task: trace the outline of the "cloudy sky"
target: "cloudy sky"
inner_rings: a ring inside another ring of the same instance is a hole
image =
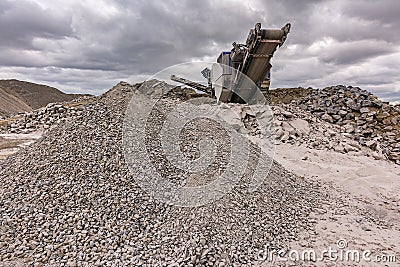
[[[177,1],[115,0],[0,0],[0,78],[6,79],[13,78],[48,84],[67,92],[102,93],[120,80],[139,82],[168,66],[190,61],[215,61],[220,51],[230,50],[232,41],[245,42],[249,29],[258,21],[266,28],[282,27],[287,22],[292,22],[292,30],[284,46],[278,50],[273,59],[272,87],[322,87],[338,84],[358,86],[372,91],[387,100],[400,101],[400,18],[400,0],[357,1],[336,0],[332,1],[268,0],[239,1],[233,0]]]

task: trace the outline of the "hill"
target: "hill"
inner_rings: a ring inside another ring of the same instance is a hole
[[[2,88],[0,86],[0,116],[3,117],[7,117],[11,114],[16,114],[20,112],[25,112],[30,111],[33,109],[32,108],[19,98],[14,95],[9,93]]]
[[[0,116],[7,117],[22,112],[30,111],[45,106],[50,103],[70,101],[83,95],[77,94],[66,94],[55,88],[50,86],[12,79],[13,80],[0,80]]]

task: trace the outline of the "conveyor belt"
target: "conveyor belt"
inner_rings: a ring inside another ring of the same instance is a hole
[[[241,79],[235,80],[235,88],[234,90],[236,94],[233,94],[230,99],[231,102],[251,101],[256,96],[254,95],[260,87],[262,91],[261,85],[271,67],[270,61],[278,46],[282,45],[290,28],[290,24],[288,24],[280,30],[261,29],[257,33],[255,29],[251,31],[246,43],[247,49],[242,65],[239,69],[243,74]],[[250,85],[249,80],[253,81],[255,83]],[[258,88],[254,88],[254,84],[258,86]],[[242,78],[246,76],[249,78]]]
[[[290,22],[280,29],[261,29],[261,23],[257,23],[254,29],[251,29],[245,44],[241,44],[233,43],[233,49],[229,52],[222,52],[217,61],[213,66],[208,77],[209,87],[172,75],[172,80],[185,84],[202,91],[209,93],[219,101],[239,103],[243,102],[248,103],[257,103],[264,100],[263,93],[268,90],[269,81],[264,81],[271,68],[270,61],[278,46],[280,46],[285,42],[287,35],[290,31]]]
[[[247,54],[243,64],[242,72],[258,85],[264,78],[271,67],[270,63],[269,63],[276,49],[281,43],[282,36],[284,35],[284,30],[262,30],[262,39],[257,40],[255,44],[253,49]]]

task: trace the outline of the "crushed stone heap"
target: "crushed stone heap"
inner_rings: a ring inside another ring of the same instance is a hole
[[[314,232],[315,220],[308,219],[311,213],[333,201],[319,182],[306,180],[291,173],[275,162],[263,184],[253,193],[249,194],[240,184],[231,192],[215,203],[201,207],[189,208],[170,206],[152,199],[136,183],[125,163],[122,148],[122,135],[124,112],[136,87],[121,82],[111,90],[83,107],[79,116],[68,119],[48,130],[44,137],[26,149],[22,150],[0,162],[0,216],[1,220],[0,245],[0,262],[23,263],[38,266],[42,264],[55,264],[59,266],[95,265],[100,266],[179,266],[238,266],[256,263],[257,252],[269,243],[277,247],[285,247],[290,241],[298,239],[300,232]],[[158,163],[156,157],[154,164],[169,177],[177,175],[174,170]],[[179,90],[168,97],[171,105],[180,101],[186,95]],[[189,135],[192,139],[184,141],[190,144],[198,142],[198,137]],[[157,144],[153,144],[153,154],[157,155]],[[148,123],[160,123],[156,119]],[[155,89],[163,85],[157,84]]]
[[[50,103],[45,107],[34,110],[30,112],[26,112],[9,118],[5,118],[1,119],[5,122],[0,125],[0,133],[20,133],[25,134],[34,132],[38,130],[44,130],[48,129],[53,125],[62,123],[71,118],[80,118],[83,113],[83,104],[90,102],[93,97],[85,96],[73,100],[67,103]]]
[[[309,96],[297,102],[298,106],[309,111],[313,114],[328,122],[337,124],[344,128],[346,133],[350,133],[353,137],[360,145],[369,147],[384,154],[389,159],[399,163],[400,159],[400,106],[394,106],[387,103],[383,102],[371,93],[356,87],[347,87],[339,85],[325,88],[321,90],[313,90]]]
[[[369,155],[379,159],[386,158],[400,165],[400,107],[383,102],[371,93],[356,87],[338,85],[320,89],[305,89],[301,88],[273,90],[274,100],[272,104],[276,121],[277,137],[280,142],[286,142],[294,144],[304,143],[311,148],[333,150],[344,153],[348,152]]]

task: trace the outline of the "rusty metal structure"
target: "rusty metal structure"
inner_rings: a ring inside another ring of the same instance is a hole
[[[280,29],[261,29],[261,23],[257,23],[254,28],[250,30],[248,37],[245,44],[238,44],[234,41],[232,51],[222,52],[217,59],[217,63],[212,66],[211,70],[207,68],[202,71],[203,76],[208,80],[208,86],[193,82],[186,79],[171,75],[171,80],[179,82],[211,95],[219,101],[226,102],[242,102],[244,98],[250,99],[255,90],[250,84],[255,85],[264,93],[268,91],[270,84],[270,71],[272,66],[270,62],[277,48],[283,45],[292,25],[288,23]]]

